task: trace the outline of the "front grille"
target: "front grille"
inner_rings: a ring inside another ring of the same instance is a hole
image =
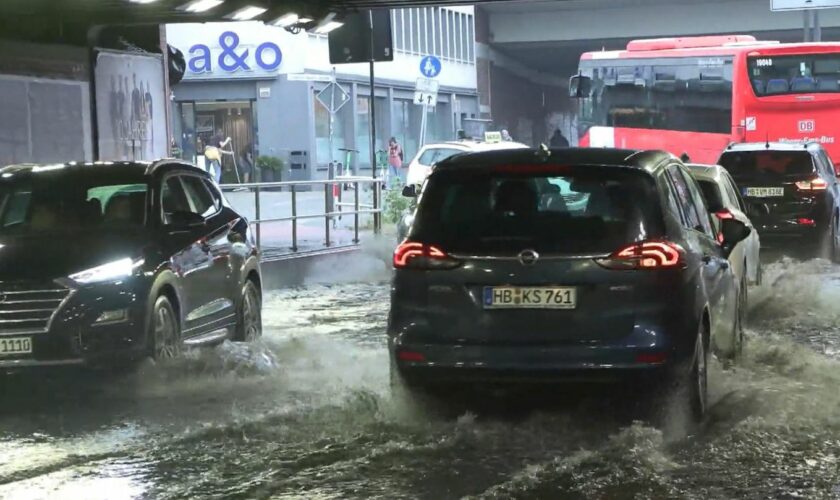
[[[48,330],[51,320],[71,291],[54,283],[43,284],[23,283],[0,283],[0,335],[44,333]]]

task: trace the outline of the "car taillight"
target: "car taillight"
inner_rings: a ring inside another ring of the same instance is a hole
[[[678,268],[684,266],[683,250],[679,245],[666,241],[647,241],[634,244],[621,249],[614,253],[610,257],[597,260],[598,264],[608,269],[621,270],[630,270],[643,269],[650,270],[655,269]]]
[[[799,191],[811,192],[816,191],[822,191],[826,190],[828,185],[826,181],[820,178],[816,178],[809,180],[803,181],[799,181],[795,183],[796,186]]]
[[[736,218],[734,216],[729,209],[725,208],[716,212],[715,211],[715,215],[718,219],[723,220],[728,219],[732,219]]]
[[[810,226],[814,226],[816,225],[816,221],[814,219],[808,218],[798,218],[796,221],[798,225]]]
[[[459,262],[449,256],[442,250],[436,246],[417,242],[405,241],[396,248],[393,257],[393,266],[397,269],[451,269],[458,266]]]

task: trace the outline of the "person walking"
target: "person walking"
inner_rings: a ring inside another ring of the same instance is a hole
[[[550,140],[550,148],[568,148],[570,145],[568,139],[563,136],[562,132],[558,129],[556,129]]]
[[[395,181],[402,183],[403,181],[402,175],[404,155],[401,145],[398,142],[395,137],[391,137],[389,141],[388,156],[389,171],[388,186],[392,185]]]

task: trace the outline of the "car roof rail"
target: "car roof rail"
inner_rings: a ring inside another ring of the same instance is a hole
[[[629,164],[639,167],[651,167],[656,165],[667,159],[677,158],[672,154],[662,150],[642,150],[634,152],[625,158],[625,161]]]

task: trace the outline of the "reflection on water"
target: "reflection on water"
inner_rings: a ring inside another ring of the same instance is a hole
[[[384,332],[388,298],[387,274],[372,264],[374,283],[311,284],[304,288],[273,293],[266,298],[266,337],[256,346],[229,343],[162,366],[147,365],[135,375],[62,375],[50,380],[6,379],[0,414],[0,498],[698,498],[837,498],[840,494],[840,373],[838,369],[840,272],[828,263],[783,261],[765,268],[765,285],[750,290],[751,318],[744,361],[731,369],[713,363],[711,416],[699,429],[658,428],[632,419],[600,401],[549,393],[534,401],[506,400],[457,417],[412,411],[390,398]]]

